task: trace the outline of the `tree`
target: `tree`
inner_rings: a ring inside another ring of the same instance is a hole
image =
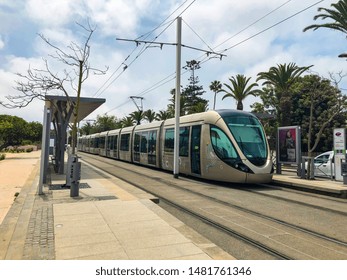
[[[223,96],[222,100],[223,100],[227,97],[231,97],[235,99],[237,103],[237,110],[243,110],[243,100],[250,95],[256,96],[258,94],[259,90],[253,89],[254,87],[259,85],[257,83],[253,83],[249,85],[248,84],[249,80],[250,82],[251,77],[246,78],[248,77],[239,74],[234,77],[229,78],[231,85],[224,83],[224,86],[228,89],[220,89],[220,92],[224,92],[227,93]]]
[[[31,143],[29,144],[41,142],[42,132],[42,124],[35,122],[27,122],[23,119],[19,117],[15,116],[7,115],[0,115],[0,152],[4,148],[11,146],[16,146]]]
[[[22,144],[22,142],[25,138],[27,133],[27,122],[23,119],[15,116],[5,115],[0,115],[0,133],[2,140],[1,142],[3,143],[1,147],[0,146],[0,150],[8,146],[13,146]]]
[[[318,12],[324,12],[314,16],[314,20],[320,19],[324,20],[326,19],[330,19],[334,22],[319,24],[315,24],[308,26],[303,30],[304,32],[311,29],[316,30],[319,28],[328,28],[330,29],[339,31],[344,33],[347,34],[347,0],[341,0],[336,3],[332,3],[331,6],[334,9],[329,9],[321,7],[318,8]]]
[[[191,114],[205,112],[208,110],[208,104],[204,102],[200,102],[196,104],[191,108]]]
[[[184,106],[180,107],[183,108],[183,115],[191,114],[196,111],[196,108],[193,108],[199,103],[203,103],[207,105],[208,103],[209,102],[201,97],[205,92],[203,89],[203,86],[199,86],[199,80],[198,76],[195,75],[195,71],[201,68],[200,66],[200,62],[199,62],[195,60],[185,62],[188,64],[183,68],[190,71],[191,73],[189,80],[189,85],[183,89],[181,95],[181,99],[183,102]]]
[[[156,117],[156,113],[153,110],[149,109],[150,110],[146,110],[143,115],[145,120],[146,120],[150,123],[154,121]]]
[[[212,82],[211,81],[210,87],[209,85],[210,90],[214,92],[214,99],[213,106],[213,110],[215,110],[216,98],[216,94],[221,90],[222,86],[221,82],[216,80]]]
[[[266,72],[259,72],[257,80],[265,80],[262,85],[264,86],[268,86],[274,94],[275,99],[276,103],[274,104],[279,125],[282,126],[287,126],[291,124],[291,117],[290,113],[292,109],[291,95],[290,88],[294,82],[296,82],[298,78],[301,74],[309,69],[313,65],[306,67],[299,67],[294,63],[287,64],[278,64],[277,67],[272,67]]]
[[[33,69],[29,68],[26,74],[17,73],[20,80],[16,82],[16,89],[21,93],[15,96],[7,96],[8,103],[0,102],[1,105],[10,108],[19,108],[27,106],[35,99],[46,100],[47,93],[62,93],[66,96],[69,106],[73,111],[68,114],[67,119],[71,114],[73,115],[72,136],[73,141],[72,148],[72,153],[75,153],[77,138],[77,124],[79,113],[79,105],[82,88],[83,83],[87,80],[91,72],[94,74],[105,74],[108,68],[101,70],[91,67],[89,62],[90,52],[90,41],[95,29],[88,22],[87,26],[77,24],[83,31],[85,35],[84,43],[80,45],[74,42],[70,43],[65,50],[52,43],[48,38],[41,34],[39,36],[55,53],[49,56],[66,67],[63,71],[57,72],[50,67],[47,59],[43,59],[45,65],[44,69]],[[64,147],[68,120],[61,121],[55,120],[55,126],[56,134],[61,136],[57,141],[56,168],[59,173],[64,174]],[[73,102],[70,97],[75,96],[77,101]],[[57,108],[57,110],[66,110],[63,108]]]
[[[141,122],[144,118],[144,112],[142,111],[135,111],[131,113],[130,116],[135,123],[139,125],[141,124]]]
[[[333,145],[333,127],[341,127],[345,125],[345,119],[346,115],[344,112],[347,107],[347,97],[341,94],[340,90],[336,87],[332,85],[330,80],[322,78],[317,75],[308,75],[300,78],[293,86],[293,104],[295,105],[292,113],[293,123],[301,125],[304,147],[303,145],[303,150],[307,150],[310,157],[315,150],[322,151],[330,150]]]
[[[161,110],[156,114],[156,118],[154,119],[159,120],[165,120],[171,118],[175,117],[173,116],[175,115],[172,115],[169,111]]]
[[[170,100],[169,100],[170,102],[167,107],[167,111],[170,116],[175,116],[175,97],[176,91],[177,90],[173,89],[169,92],[172,96]],[[183,94],[181,94],[180,97],[180,116],[184,116],[186,114],[187,110],[187,97]]]
[[[92,132],[95,133],[112,130],[120,127],[119,123],[116,117],[114,116],[110,116],[106,114],[101,116],[99,114],[97,117],[95,123],[92,129]]]
[[[79,131],[81,135],[89,135],[93,133],[94,126],[88,121],[80,128],[80,131]]]
[[[347,97],[342,95],[339,89],[331,84],[330,80],[322,78],[317,75],[308,75],[301,78],[293,86],[293,104],[295,109],[292,114],[293,121],[301,125],[303,145],[302,149],[308,150],[309,162],[308,167],[313,157],[313,152],[316,150],[322,151],[331,150],[333,143],[333,128],[345,126],[347,103]],[[309,178],[313,178],[313,170],[308,169]]]
[[[42,138],[42,124],[38,122],[29,122],[27,125],[27,133],[26,137],[25,137],[28,142],[29,143],[31,144],[41,142]]]
[[[126,127],[132,126],[134,125],[134,121],[132,117],[128,116],[126,117],[124,117],[121,121],[121,125],[123,128]]]

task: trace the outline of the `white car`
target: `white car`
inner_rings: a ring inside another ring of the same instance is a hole
[[[335,174],[334,167],[335,169],[334,160],[334,153],[333,151],[329,151],[319,155],[314,158],[314,172],[315,176],[329,177],[334,176],[335,176]],[[306,172],[307,170],[307,163],[306,161],[305,166]]]

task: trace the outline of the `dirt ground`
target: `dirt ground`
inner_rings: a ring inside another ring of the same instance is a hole
[[[0,161],[0,224],[1,224],[14,201],[16,197],[20,192],[22,188],[26,183],[30,174],[31,174],[35,167],[39,164],[41,151],[35,151],[28,153],[5,153],[7,159]]]

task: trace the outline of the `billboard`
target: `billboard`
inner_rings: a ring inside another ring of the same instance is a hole
[[[277,149],[278,161],[279,163],[290,164],[298,164],[299,162],[300,141],[300,126],[289,126],[287,127],[278,127],[278,134]]]

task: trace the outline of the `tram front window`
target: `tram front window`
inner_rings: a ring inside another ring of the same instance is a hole
[[[237,115],[227,116],[223,118],[225,122],[228,126],[231,132],[238,144],[243,153],[250,162],[257,166],[261,166],[265,164],[267,159],[267,146],[264,132],[262,126],[257,118],[252,116],[244,115]]]
[[[229,164],[233,164],[240,161],[240,159],[233,145],[230,140],[224,132],[219,128],[215,126],[211,126],[210,135],[211,133],[211,142],[214,150],[216,154],[220,159]]]

